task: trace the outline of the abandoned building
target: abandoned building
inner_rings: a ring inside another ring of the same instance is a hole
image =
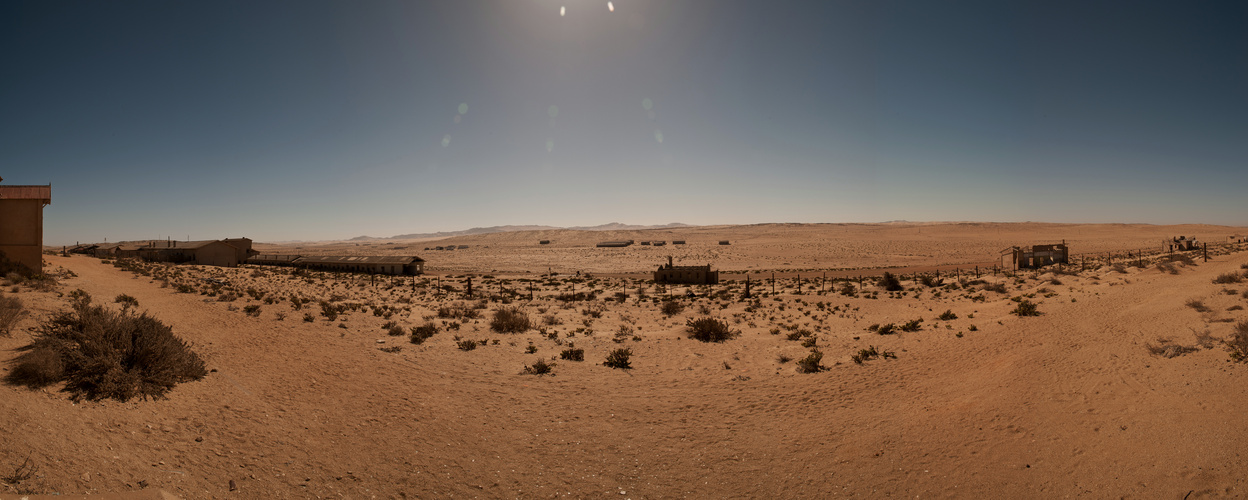
[[[374,274],[403,275],[417,275],[423,273],[424,259],[414,256],[302,256],[293,261],[295,266],[319,270],[345,272],[356,272]]]
[[[730,245],[730,241],[728,240],[721,240],[717,243],[720,245]]]
[[[1001,251],[1002,267],[1018,269],[1033,269],[1054,264],[1064,264],[1069,262],[1069,251],[1064,240],[1061,244],[1035,245],[1029,248],[1011,247]]]
[[[1181,251],[1194,250],[1199,248],[1200,244],[1194,236],[1189,238],[1185,236],[1178,236],[1173,238],[1168,242],[1170,251]]]
[[[669,255],[667,264],[659,266],[654,275],[655,283],[678,284],[718,284],[718,271],[712,271],[710,265],[696,266],[674,266],[672,259]]]
[[[278,254],[261,254],[248,258],[245,262],[246,264],[257,265],[286,266],[294,266],[296,261],[301,257],[300,255]]]
[[[546,245],[550,244],[550,240],[540,240],[539,243],[541,245]]]
[[[674,245],[682,245],[686,244],[686,241],[684,240],[673,240],[672,243]]]
[[[50,185],[0,185],[0,251],[7,260],[32,273],[42,273],[42,254],[43,240],[42,213],[43,207],[50,204]]]
[[[183,263],[227,267],[235,267],[258,253],[251,248],[252,239],[244,238],[232,238],[220,240],[180,241],[168,239],[93,245],[92,253],[101,258],[134,258],[157,262]]]
[[[606,241],[597,243],[596,247],[626,247],[631,246],[634,242],[634,240],[628,240],[624,241]]]

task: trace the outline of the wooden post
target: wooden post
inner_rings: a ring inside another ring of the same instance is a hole
[[[745,291],[743,297],[743,298],[748,299],[751,297],[750,292],[750,280],[748,275],[747,273],[747,278],[745,286]]]
[[[531,282],[529,283],[530,287],[530,301],[532,301],[534,296],[533,297],[534,290],[533,283]]]
[[[771,284],[773,295],[775,294],[775,274],[773,271],[771,279]]]
[[[467,286],[466,290],[467,294],[468,297],[472,297],[472,285],[471,276],[470,276],[468,277],[467,278]]]
[[[1209,259],[1208,254],[1207,247],[1207,243],[1203,243],[1204,262],[1208,262]]]

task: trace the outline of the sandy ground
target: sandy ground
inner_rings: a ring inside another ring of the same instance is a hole
[[[1248,266],[1248,252],[1222,253],[1171,274],[1155,267],[1089,270],[1075,275],[1031,273],[936,289],[907,281],[904,296],[867,286],[854,296],[826,293],[782,279],[776,294],[742,302],[740,283],[691,291],[724,295],[683,300],[685,311],[667,318],[653,300],[669,291],[631,280],[558,278],[522,281],[545,266],[521,264],[503,236],[492,235],[489,246],[436,254],[451,292],[437,293],[428,278],[393,281],[334,275],[291,276],[289,269],[228,269],[154,266],[154,276],[141,276],[88,257],[46,257],[51,272],[73,271],[51,292],[4,286],[33,310],[9,338],[0,337],[0,376],[39,321],[67,304],[59,294],[81,288],[103,303],[125,293],[195,346],[214,371],[201,381],[182,384],[161,401],[73,402],[65,392],[0,386],[0,477],[29,457],[39,468],[34,477],[0,491],[74,494],[159,488],[187,498],[669,497],[1055,497],[1192,498],[1244,497],[1248,367],[1231,362],[1221,340],[1247,317],[1246,283],[1217,285],[1212,278]],[[738,241],[718,256],[773,270],[766,256],[790,250],[792,268],[813,269],[821,248],[798,237],[805,227],[777,236],[759,236],[759,226],[713,229]],[[515,302],[546,332],[492,333],[488,319],[504,303],[487,300],[480,320],[438,319],[438,307],[498,295],[500,289],[517,291]],[[1066,226],[1067,238],[1104,251],[1124,250],[1183,228],[1143,226],[1095,237],[1085,228]],[[1006,245],[987,227],[946,227],[934,248],[993,248]],[[685,338],[685,321],[706,316],[724,318],[742,335],[719,345]],[[408,327],[433,323],[441,332],[419,346],[382,331],[387,320]],[[296,311],[289,294],[357,307],[329,322],[315,301]],[[1153,355],[1146,346],[1173,343],[1194,347],[1204,332],[1214,341],[1174,359]],[[822,373],[798,374],[793,360],[807,356],[810,336],[824,356]],[[446,276],[461,266],[477,268],[477,299],[462,301],[463,279]],[[567,265],[593,272],[624,270],[628,264],[597,257]],[[601,365],[610,350],[627,347],[633,351],[630,371]],[[879,336],[869,326],[923,319],[917,331]],[[598,301],[564,303],[554,298],[572,288],[601,291]],[[897,357],[854,363],[852,355],[872,345]],[[1040,317],[1017,317],[1013,298],[1039,303]],[[523,373],[537,359],[554,360],[553,377]],[[935,262],[975,261],[979,253],[933,253]],[[586,351],[583,363],[557,359],[570,343]],[[887,234],[845,248],[889,248]],[[1042,224],[1028,243],[1061,238]],[[486,341],[471,351],[459,350],[456,337]],[[921,246],[898,235],[899,256]],[[601,300],[628,285],[625,303]],[[1211,311],[1201,313],[1184,304],[1200,299]],[[486,266],[516,273],[486,278]],[[194,293],[176,293],[179,283],[196,287]],[[226,284],[211,292],[206,276]],[[260,306],[257,317],[243,312],[247,305]],[[1000,283],[1006,293],[982,289]],[[958,319],[937,319],[947,309]],[[689,287],[669,287],[679,297]],[[637,285],[649,295],[637,301]]]

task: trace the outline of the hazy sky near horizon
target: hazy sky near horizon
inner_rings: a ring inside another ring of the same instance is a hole
[[[118,2],[11,1],[0,4],[0,170],[5,184],[53,184],[53,202],[45,210],[45,243],[165,237],[200,239],[246,236],[262,241],[377,236],[513,224],[843,222],[959,220],[1248,224],[1248,2],[951,1],[782,2],[593,0]]]

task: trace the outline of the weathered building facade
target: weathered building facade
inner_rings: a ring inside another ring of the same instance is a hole
[[[671,256],[666,264],[660,266],[654,273],[654,279],[655,283],[678,284],[718,284],[718,271],[712,271],[710,265],[696,266],[674,266]]]
[[[1033,269],[1054,264],[1065,264],[1069,262],[1069,250],[1064,241],[1060,244],[1040,245],[1035,245],[1031,247],[1010,247],[1001,253],[1003,267],[1018,269]]]
[[[18,264],[25,272],[42,273],[43,222],[42,217],[42,208],[50,203],[50,185],[36,186],[9,185],[0,187],[0,250],[8,261]]]
[[[301,256],[293,261],[295,266],[320,270],[346,272],[356,272],[374,274],[403,275],[417,275],[423,273],[424,259],[414,256]]]

